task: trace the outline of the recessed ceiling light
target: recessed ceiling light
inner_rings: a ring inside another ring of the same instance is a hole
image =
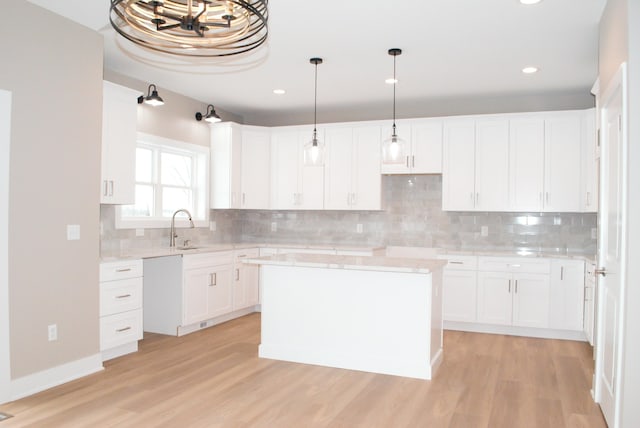
[[[275,89],[274,88],[273,93],[277,95],[282,95],[286,93],[287,92],[283,89]]]
[[[392,78],[387,78],[385,81],[386,84],[394,84],[398,83],[398,79]]]
[[[531,5],[535,4],[540,3],[541,0],[520,0],[520,3],[524,5]]]
[[[529,66],[522,69],[522,73],[527,74],[532,74],[538,72],[538,68],[537,67]]]

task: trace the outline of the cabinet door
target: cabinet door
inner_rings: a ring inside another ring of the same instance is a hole
[[[301,160],[301,154],[299,150],[298,135],[298,131],[276,130],[272,132],[271,143],[271,209],[297,209],[298,191],[298,171]]]
[[[405,144],[405,151],[404,162],[396,164],[381,164],[381,174],[408,174],[412,172],[411,163],[410,163],[412,154],[411,125],[409,121],[403,120],[396,120],[396,131],[397,135]],[[386,140],[391,137],[392,129],[392,124],[389,122],[383,125],[381,129],[381,142]],[[382,147],[380,147],[381,152]]]
[[[509,189],[509,125],[507,120],[493,120],[476,121],[475,164],[475,209],[485,211],[504,211],[508,209]]]
[[[207,318],[211,318],[229,313],[233,310],[232,277],[233,265],[223,265],[210,268],[207,283],[207,294],[206,298],[208,310],[208,314]]]
[[[551,212],[575,212],[580,211],[581,203],[581,123],[579,114],[573,112],[569,114],[563,114],[545,119],[545,176],[544,211]]]
[[[298,209],[311,210],[323,209],[324,205],[324,166],[305,166],[303,163],[303,156],[299,156],[299,161],[298,166],[299,170],[298,189],[299,194],[297,206]],[[312,129],[299,132],[299,153],[303,152],[304,145],[312,138]],[[318,128],[318,138],[324,142],[324,131]]]
[[[264,129],[243,127],[242,131],[241,180],[241,207],[245,209],[269,209],[270,205],[270,137],[268,129]]]
[[[208,315],[208,298],[207,300],[208,287],[211,281],[211,269],[206,268],[193,269],[185,270],[183,280],[183,308],[182,325],[188,325],[202,321],[207,319]]]
[[[351,208],[352,192],[352,171],[354,159],[353,135],[353,131],[351,127],[328,128],[325,133],[325,145],[326,149],[325,160],[325,171],[324,208],[334,210],[345,210]]]
[[[449,321],[476,322],[476,315],[477,307],[476,284],[476,272],[472,271],[452,270],[446,267],[443,274],[443,320]]]
[[[211,129],[210,198],[210,205],[212,209],[219,209],[240,208],[241,181],[242,137],[240,125],[229,122],[211,125]]]
[[[509,129],[510,134],[509,141],[510,158],[509,163],[510,168],[509,175],[509,211],[542,211],[544,173],[544,121],[541,117],[510,120]]]
[[[423,122],[414,122],[411,126],[411,136],[412,156],[410,164],[412,166],[411,172],[417,174],[437,174],[442,173],[442,153],[443,125],[441,121],[427,121]]]
[[[137,106],[135,102],[138,93],[128,88],[105,81],[103,85],[102,139],[101,166],[101,197],[100,202],[106,204],[133,204],[135,200],[135,155],[137,135]]]
[[[478,322],[483,323],[492,324],[511,325],[512,321],[512,287],[511,274],[500,272],[478,272],[478,294],[477,298],[478,318]]]
[[[548,328],[549,324],[549,276],[544,274],[528,274],[521,273],[514,274],[512,282],[513,304],[513,326]]]
[[[450,211],[473,211],[475,206],[475,125],[473,120],[459,121],[446,122],[444,126],[443,161],[443,175],[442,179],[443,185],[443,210]]]
[[[582,143],[584,164],[583,179],[583,202],[584,204],[583,211],[588,212],[597,212],[598,208],[598,188],[599,166],[599,160],[597,154],[597,127],[595,121],[595,109],[590,109],[585,112],[583,130],[585,134]]]
[[[352,186],[351,209],[360,210],[381,210],[381,130],[379,126],[368,126],[366,127],[357,127],[353,129],[353,147],[352,176]]]
[[[551,269],[550,310],[549,318],[550,322],[549,328],[572,330],[579,331],[583,329],[584,293],[585,282],[584,267],[584,262],[577,260],[552,260]]]

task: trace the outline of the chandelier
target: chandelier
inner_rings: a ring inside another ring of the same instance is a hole
[[[267,23],[268,17],[267,0],[111,0],[110,13],[110,21],[113,28],[123,37],[143,47],[170,54],[194,57],[221,57],[235,55],[251,51],[266,42],[268,31]]]

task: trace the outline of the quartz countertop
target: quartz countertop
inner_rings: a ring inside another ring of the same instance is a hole
[[[307,254],[291,253],[289,254],[275,255],[244,260],[244,263],[250,264],[305,267],[318,268],[362,270],[411,273],[421,273],[425,274],[430,273],[445,266],[445,260],[429,259],[398,258],[379,256],[351,256],[320,254]]]
[[[574,253],[570,252],[538,251],[519,251],[515,250],[511,251],[507,250],[502,251],[496,250],[449,250],[443,249],[438,255],[439,258],[447,258],[447,256],[484,256],[507,257],[522,257],[545,258],[552,258],[569,259],[584,260],[590,262],[594,262],[596,258],[595,254]]]

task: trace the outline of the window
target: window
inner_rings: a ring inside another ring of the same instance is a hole
[[[191,214],[196,226],[203,227],[208,224],[208,167],[209,152],[208,148],[139,133],[136,151],[135,204],[119,206],[116,222],[116,228],[160,228],[169,227],[169,221],[176,210],[186,208]]]

